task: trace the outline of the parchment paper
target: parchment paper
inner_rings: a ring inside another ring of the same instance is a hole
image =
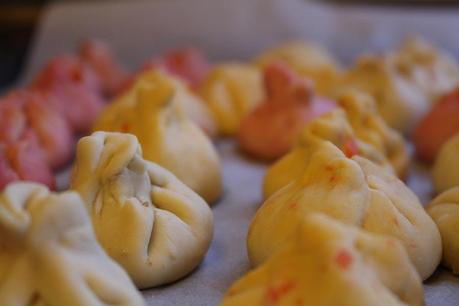
[[[84,3],[69,3],[49,6],[37,31],[22,82],[26,82],[50,56],[64,52],[73,52],[81,40],[90,37],[98,37],[108,41],[125,64],[132,68],[140,64],[146,57],[169,48],[191,44],[200,48],[216,60],[248,58],[267,47],[285,40],[295,38],[313,39],[325,45],[345,63],[349,63],[358,53],[379,51],[389,48],[409,33],[420,33],[458,56],[459,52],[459,12],[451,9],[429,10],[408,10],[390,9],[378,10],[362,7],[328,5],[297,0],[240,0],[224,1],[202,0],[158,0],[154,1],[139,1]],[[148,305],[217,305],[227,288],[249,269],[246,253],[245,239],[249,222],[261,202],[261,182],[266,166],[246,159],[238,153],[232,141],[218,141],[217,146],[222,158],[225,192],[220,202],[213,207],[215,219],[215,233],[211,247],[204,261],[196,271],[186,278],[169,286],[143,291]],[[440,267],[435,275],[424,283],[427,306],[459,306],[459,279]],[[432,193],[427,169],[413,164],[408,182],[425,204],[429,201]],[[65,186],[69,173],[59,175],[59,186]]]

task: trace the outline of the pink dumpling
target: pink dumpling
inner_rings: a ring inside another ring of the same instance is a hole
[[[110,49],[105,43],[97,40],[89,40],[81,44],[79,54],[81,59],[89,65],[97,75],[100,81],[103,91],[106,96],[111,97],[118,93],[130,78],[130,74],[118,63]]]
[[[84,132],[90,130],[93,123],[104,106],[104,101],[101,94],[102,90],[97,76],[88,65],[78,58],[69,56],[62,56],[53,58],[49,61],[31,84],[31,88],[40,92],[46,97],[54,97],[54,99],[49,98],[49,104],[63,114],[72,128],[76,132]]]
[[[264,70],[264,80],[267,97],[265,101],[258,106],[242,120],[238,134],[238,139],[240,146],[243,150],[257,158],[265,160],[273,160],[282,156],[288,152],[296,141],[301,130],[306,124],[315,118],[335,108],[336,106],[335,102],[321,97],[315,96],[312,90],[310,83],[296,74],[282,62],[273,62]]]
[[[25,133],[31,133],[35,134],[38,144],[44,151],[46,162],[53,169],[63,165],[70,160],[72,155],[73,143],[73,138],[70,128],[62,115],[55,110],[49,107],[41,94],[35,92],[19,91],[13,91],[0,99],[0,142],[5,143],[14,143],[23,138]]]

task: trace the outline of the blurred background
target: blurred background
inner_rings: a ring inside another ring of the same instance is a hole
[[[28,51],[31,45],[33,36],[40,18],[47,7],[56,2],[85,2],[81,0],[56,0],[52,1],[40,0],[16,0],[12,1],[4,0],[0,0],[0,90],[13,84],[18,78],[23,70]],[[459,9],[459,0],[438,0],[434,1],[422,0],[394,0],[390,1],[378,0],[369,0],[365,1],[351,0],[348,1],[344,0],[332,1],[323,0],[315,2],[325,2],[342,5],[355,6],[371,6],[383,9],[391,6],[395,6],[404,10],[409,10],[421,7],[434,11],[436,7],[443,9],[447,6],[457,6]],[[193,2],[193,0],[175,0],[182,1]],[[108,2],[114,0],[98,0]],[[124,0],[126,2],[131,2],[134,0]],[[150,0],[153,1],[162,1],[160,0]],[[119,2],[123,0],[116,0]]]
[[[39,18],[43,8],[48,1],[42,0],[30,0],[10,1],[4,0],[0,2],[0,89],[12,84],[17,78],[21,70],[33,33],[36,24]]]

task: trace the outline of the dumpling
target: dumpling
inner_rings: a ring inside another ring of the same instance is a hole
[[[459,133],[459,86],[457,88],[440,98],[425,117],[421,120],[414,131],[412,139],[416,149],[416,155],[423,161],[428,163],[433,162],[443,144],[447,142],[452,137],[457,133]]]
[[[192,47],[186,47],[168,51],[162,55],[153,57],[145,62],[142,66],[141,70],[146,71],[154,69],[160,69],[177,77],[184,81],[191,89],[198,89],[207,76],[210,72],[212,66],[204,54],[197,49]]]
[[[403,70],[404,66],[391,57],[362,56],[350,70],[346,72],[340,83],[343,88],[351,88],[359,90],[369,94],[375,98],[379,112],[383,118],[390,126],[403,133],[408,133],[422,116],[426,113],[430,106],[430,102],[424,93],[422,92],[409,73]]]
[[[211,141],[185,114],[181,105],[183,99],[187,99],[187,93],[183,92],[170,77],[159,71],[143,74],[128,93],[107,107],[97,120],[94,130],[127,132],[136,135],[141,145],[145,158],[158,164],[174,173],[180,180],[211,204],[219,198],[222,189],[220,160]]]
[[[443,50],[437,48],[430,42],[419,37],[410,37],[404,41],[395,53],[399,67],[412,77],[419,87],[426,95],[430,102],[435,102],[437,98],[454,89],[459,83],[459,65],[452,55]]]
[[[436,225],[427,214],[414,193],[394,175],[359,155],[348,159],[339,148],[327,141],[315,139],[316,144],[309,145],[312,151],[308,165],[296,180],[279,190],[266,200],[257,212],[251,224],[247,240],[249,257],[253,265],[259,265],[291,238],[295,228],[304,216],[312,212],[323,212],[345,223],[359,226],[373,233],[386,234],[400,239],[423,280],[431,275],[439,263],[441,255],[441,239]]]
[[[402,135],[390,127],[386,123],[379,114],[375,103],[371,96],[361,92],[353,90],[343,92],[338,100],[338,104],[346,113],[348,121],[352,127],[357,137],[363,141],[372,145],[386,156],[397,174],[400,178],[404,178],[407,173],[409,162],[409,155]]]
[[[44,162],[54,169],[58,168],[66,164],[72,158],[73,142],[73,137],[71,129],[62,115],[54,109],[47,105],[46,97],[37,92],[22,90],[20,91],[12,91],[0,98],[0,142],[10,144],[19,141],[25,133],[30,133],[35,135],[39,146],[42,148],[46,160]]]
[[[58,56],[49,60],[42,69],[35,77],[29,87],[33,90],[38,91],[44,95],[51,97],[47,101],[49,106],[60,112],[67,120],[74,132],[85,132],[89,130],[105,104],[102,95],[102,89],[97,76],[94,72],[84,61],[77,57],[69,56]]]
[[[436,158],[432,171],[433,184],[437,193],[440,193],[456,186],[459,186],[459,133],[458,133],[445,143],[441,148]]]
[[[317,91],[321,94],[327,94],[339,78],[341,71],[340,65],[334,57],[323,47],[310,42],[296,41],[292,41],[280,45],[263,53],[254,60],[260,67],[265,67],[274,61],[282,61],[286,63],[300,75],[312,80]]]
[[[162,71],[174,85],[177,91],[177,101],[183,112],[197,125],[210,136],[215,136],[217,133],[217,125],[214,120],[213,115],[206,103],[196,94],[191,89],[191,85],[185,77],[176,74],[183,71],[183,73],[189,73],[190,77],[197,77],[198,72],[193,71],[200,68],[198,63],[194,65],[189,62],[190,67],[184,63],[181,64],[185,65],[179,69],[178,72],[165,64],[169,63],[165,59],[159,58],[146,63],[144,68],[142,68],[138,74],[130,78],[129,82],[126,81],[121,92],[125,94],[130,91],[133,92],[132,88],[134,87],[137,80],[141,79],[150,72],[154,72],[156,70]],[[175,54],[174,56],[181,56],[185,57],[184,60],[193,62],[194,55],[189,55],[191,58],[186,55]],[[128,99],[122,98],[118,100],[126,100]],[[130,100],[135,100],[132,96]],[[186,68],[190,68],[190,72]]]
[[[144,304],[141,294],[136,289],[124,270],[109,258],[97,242],[92,226],[83,202],[76,192],[52,193],[45,187],[39,184],[22,182],[9,185],[0,195],[0,305],[22,306],[35,305],[61,305],[72,306],[91,305],[98,306],[107,305],[140,306]]]
[[[170,172],[154,163],[144,160],[142,156],[141,148],[135,136],[129,134],[98,132],[83,138],[78,143],[75,164],[70,187],[80,193],[90,213],[97,238],[108,254],[124,267],[139,288],[147,288],[172,282],[187,275],[201,262],[209,247],[213,233],[213,218],[211,210],[205,201],[182,183]]]
[[[427,211],[432,218],[436,223],[439,229],[442,238],[443,252],[443,256],[442,260],[444,265],[452,269],[454,274],[459,274],[459,185],[444,192],[435,198],[428,206]]]
[[[219,134],[226,136],[234,135],[238,130],[241,121],[243,117],[262,101],[264,95],[261,72],[255,67],[244,63],[230,62],[232,63],[221,64],[214,67],[204,81],[199,91],[201,96],[205,101],[209,107],[214,117]]]
[[[315,118],[336,108],[335,102],[322,97],[316,96],[309,81],[294,73],[285,63],[277,61],[267,65],[264,71],[264,79],[267,96],[265,101],[253,109],[241,122],[238,134],[239,146],[246,152],[259,159],[268,160],[274,160],[286,154],[292,147],[296,141],[301,130],[306,124]]]
[[[130,79],[130,75],[118,62],[108,45],[101,41],[97,40],[87,40],[80,47],[79,54],[80,58],[91,67],[99,79],[101,87],[105,95],[111,97],[117,94],[128,80]]]
[[[406,41],[403,45],[393,52],[380,56],[366,56],[360,57],[354,67],[344,74],[338,87],[344,88],[349,87],[365,91],[374,97],[381,115],[390,126],[404,133],[410,132],[416,124],[424,115],[439,96],[453,89],[459,80],[459,67],[450,56],[435,49],[433,45],[418,39],[412,39]]]
[[[345,225],[321,214],[311,214],[297,227],[290,242],[281,249],[261,266],[250,272],[230,287],[220,306],[234,306],[247,305],[256,306],[269,305],[288,306],[293,305],[340,306],[420,306],[424,305],[422,283],[403,247],[396,239],[385,236],[380,236]]]
[[[0,143],[0,191],[11,182],[22,180],[32,181],[47,185],[50,189],[55,187],[55,180],[51,169],[48,164],[42,148],[39,144],[36,135],[29,130],[22,135],[21,138],[11,143]]]
[[[308,166],[315,151],[318,140],[326,140],[331,142],[340,149],[349,158],[355,155],[364,157],[378,164],[390,173],[394,173],[394,170],[386,157],[370,143],[365,142],[358,137],[348,121],[345,112],[341,109],[335,109],[329,113],[322,115],[314,120],[304,128],[295,147],[287,154],[270,167],[269,167],[265,176],[263,186],[264,198],[266,199],[280,189],[301,176],[304,171]]]

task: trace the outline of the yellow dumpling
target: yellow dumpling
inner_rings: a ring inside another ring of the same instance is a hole
[[[459,83],[459,65],[452,55],[443,50],[437,48],[431,43],[419,37],[410,37],[404,41],[396,52],[397,62],[399,69],[410,75],[420,88],[426,95],[430,102],[435,102],[437,98],[454,89]]]
[[[342,79],[341,84],[341,88],[353,88],[365,92],[374,97],[378,107],[379,112],[386,122],[392,127],[403,133],[407,133],[413,128],[416,123],[427,111],[429,107],[429,102],[424,94],[419,89],[417,85],[410,77],[399,70],[394,62],[391,58],[372,56],[361,56],[354,66],[345,75]]]
[[[442,260],[444,265],[451,268],[454,274],[459,274],[459,185],[442,193],[433,200],[428,206],[427,211],[436,223],[439,229],[442,238],[443,250],[443,256]]]
[[[399,177],[404,178],[406,175],[409,162],[409,157],[407,149],[401,134],[387,125],[379,114],[373,98],[365,93],[353,90],[348,90],[341,95],[338,100],[338,104],[346,113],[348,121],[352,127],[357,137],[363,141],[372,145],[378,150],[384,154],[389,161]]]
[[[441,238],[435,223],[427,214],[415,194],[401,181],[394,175],[368,160],[357,155],[347,158],[340,149],[330,142],[315,138],[316,143],[309,146],[311,153],[308,164],[298,178],[276,192],[263,203],[251,223],[247,239],[248,252],[252,265],[258,265],[265,261],[288,241],[290,240],[298,225],[307,214],[315,212],[322,212],[347,224],[355,225],[374,233],[386,234],[399,239],[405,247],[414,265],[423,279],[429,277],[437,267],[441,257]]]
[[[439,96],[453,89],[459,82],[459,68],[457,63],[447,54],[436,49],[433,45],[418,39],[411,39],[406,41],[395,51],[379,56],[361,56],[352,68],[343,75],[335,93],[345,88],[353,88],[361,90],[374,97],[379,111],[384,120],[392,127],[403,133],[409,133],[420,118],[422,118]]]
[[[143,149],[143,154],[146,159],[154,162],[167,169],[177,176],[180,180],[210,203],[214,202],[220,196],[222,187],[220,160],[212,143],[199,127],[192,122],[184,113],[179,103],[180,92],[168,76],[161,72],[155,71],[147,73],[140,77],[130,91],[105,109],[96,123],[94,130],[127,132],[136,135]]]
[[[412,265],[402,245],[394,238],[372,234],[338,222],[322,214],[310,214],[297,228],[290,242],[261,266],[240,279],[229,289],[220,306],[259,306],[266,305],[289,306],[293,305],[316,306],[409,306],[424,306],[422,283],[415,269]]]
[[[234,135],[237,131],[243,117],[262,101],[264,94],[261,71],[252,65],[234,62],[229,63],[218,65],[211,71],[205,80],[200,90],[200,94],[206,102],[213,114],[219,133],[227,136]]]
[[[297,144],[292,150],[268,169],[264,181],[263,189],[265,200],[275,192],[294,180],[300,177],[311,161],[311,157],[315,149],[316,139],[328,140],[341,149],[347,157],[351,157],[355,155],[360,155],[378,164],[383,167],[388,171],[393,173],[393,168],[383,153],[375,148],[371,143],[368,143],[358,138],[352,127],[349,123],[346,114],[343,110],[338,108],[315,119],[304,128]]]
[[[267,51],[256,58],[255,61],[259,66],[264,67],[273,61],[281,60],[285,62],[300,75],[308,78],[312,80],[318,93],[323,94],[327,94],[339,78],[341,69],[339,64],[327,50],[321,46],[310,42],[296,41],[288,42]]]

